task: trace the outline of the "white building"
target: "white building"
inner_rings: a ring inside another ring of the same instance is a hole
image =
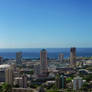
[[[73,81],[73,89],[76,90],[80,89],[82,87],[83,83],[83,81],[81,77],[78,76],[74,78]]]

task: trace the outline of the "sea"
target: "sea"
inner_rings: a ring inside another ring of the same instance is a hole
[[[6,58],[11,59],[15,59],[16,57],[16,52],[22,52],[22,54],[23,58],[28,59],[33,59],[40,58],[40,50],[44,48],[8,48],[10,49],[6,48],[8,49],[5,48],[4,49],[0,49],[0,56],[1,56],[6,59]],[[49,58],[57,59],[59,54],[61,53],[64,54],[64,58],[68,58],[70,55],[70,48],[46,48],[48,57]],[[76,55],[79,57],[91,57],[92,55],[92,48],[77,48],[76,51]]]

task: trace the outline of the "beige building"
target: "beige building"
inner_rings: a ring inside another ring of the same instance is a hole
[[[11,85],[13,84],[13,70],[11,66],[12,65],[4,64],[2,65],[0,65],[0,82],[5,82]]]
[[[40,73],[42,77],[46,77],[47,75],[48,69],[47,56],[47,51],[44,49],[43,48],[40,52]]]
[[[5,82],[11,85],[13,85],[13,71],[11,67],[5,70]]]

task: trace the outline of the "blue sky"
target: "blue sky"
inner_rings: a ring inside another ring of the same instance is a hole
[[[0,0],[0,48],[60,48],[64,47],[65,48],[73,46],[78,47],[92,47],[92,0]]]

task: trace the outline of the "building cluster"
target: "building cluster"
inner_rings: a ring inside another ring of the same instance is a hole
[[[77,90],[80,89],[85,81],[81,77],[77,76],[77,72],[76,72],[75,68],[77,67],[76,50],[76,48],[71,48],[70,51],[70,58],[66,60],[64,58],[64,54],[62,54],[60,53],[57,60],[48,60],[47,53],[46,49],[42,49],[40,52],[40,60],[35,61],[31,62],[23,61],[22,56],[22,52],[17,52],[16,54],[16,58],[15,62],[11,63],[9,61],[9,64],[4,64],[3,61],[3,57],[0,57],[0,84],[5,83],[6,83],[12,86],[13,88],[12,87],[12,92],[38,92],[37,90],[29,88],[30,86],[32,87],[34,85],[39,85],[43,84],[50,87],[50,86],[55,84],[56,88],[61,89],[65,89],[67,86],[67,78],[73,74],[76,74],[74,75],[78,77],[76,77],[72,79],[72,84],[69,84],[71,88],[71,85],[73,90]],[[39,92],[41,92],[41,91],[43,88],[41,87]],[[62,66],[63,64],[63,68]]]

